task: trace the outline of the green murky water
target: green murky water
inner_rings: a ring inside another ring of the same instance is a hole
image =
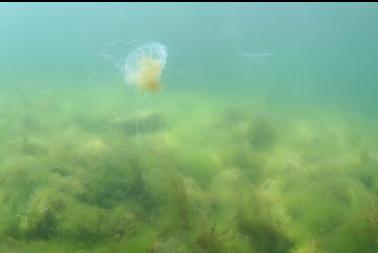
[[[61,3],[51,4],[1,3],[0,11],[0,252],[13,253],[241,253],[378,253],[378,247],[378,82],[377,60],[378,54],[378,4],[356,3],[303,4],[265,3],[213,4]]]

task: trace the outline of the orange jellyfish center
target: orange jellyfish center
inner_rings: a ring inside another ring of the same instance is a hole
[[[160,77],[162,70],[162,64],[160,60],[145,56],[139,60],[138,65],[138,70],[136,74],[135,75],[135,83],[143,90],[151,92],[155,92],[160,90],[162,86],[161,87],[160,81]]]

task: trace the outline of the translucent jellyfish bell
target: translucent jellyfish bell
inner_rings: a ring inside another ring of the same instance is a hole
[[[129,54],[126,59],[124,65],[124,75],[125,81],[128,85],[136,87],[143,91],[154,92],[161,90],[162,86],[160,81],[161,75],[166,63],[167,54],[168,55],[166,46],[160,43],[156,42],[152,42],[141,46],[136,49]]]

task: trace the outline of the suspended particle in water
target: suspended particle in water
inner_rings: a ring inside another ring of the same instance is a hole
[[[241,53],[242,56],[250,60],[255,64],[261,64],[266,63],[269,59],[270,58],[274,56],[274,54],[267,52],[260,53],[256,53],[244,52],[246,53]]]
[[[166,60],[168,55],[166,46],[158,42],[153,42],[141,46],[136,49],[129,54],[126,59],[123,66],[125,82],[129,85],[137,88],[143,91],[152,92],[156,92],[162,90],[161,77],[162,72],[164,69],[166,64]]]

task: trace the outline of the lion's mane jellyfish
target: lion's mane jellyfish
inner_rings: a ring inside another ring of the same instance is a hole
[[[124,63],[124,74],[125,82],[129,85],[137,88],[143,91],[152,92],[156,92],[162,89],[161,79],[161,75],[166,63],[166,59],[168,54],[166,46],[160,43],[156,42],[152,42],[141,46],[137,48],[128,55]]]

